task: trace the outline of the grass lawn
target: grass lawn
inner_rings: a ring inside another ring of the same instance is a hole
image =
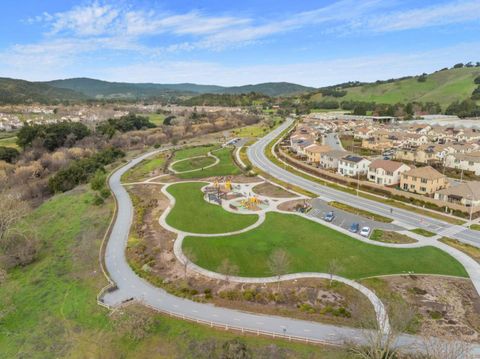
[[[140,114],[140,116],[144,116],[149,118],[149,121],[153,123],[157,126],[158,126],[162,125],[165,118],[165,115],[163,114],[149,113],[145,113],[147,114]]]
[[[18,148],[17,144],[16,143],[17,137],[15,136],[11,137],[0,138],[0,147],[7,147]]]
[[[148,174],[157,169],[161,169],[165,163],[166,157],[165,159],[166,153],[161,153],[154,156],[146,159],[142,161],[134,167],[125,173],[122,177],[122,182],[133,182],[142,180],[146,178]]]
[[[188,159],[182,160],[172,166],[173,169],[179,172],[189,171],[191,170],[198,169],[206,167],[215,163],[215,159],[214,158],[205,156],[206,157],[199,157]]]
[[[480,231],[480,224],[472,224],[470,227],[470,229]]]
[[[176,201],[175,206],[169,214],[166,220],[169,225],[181,230],[194,233],[221,233],[239,230],[254,224],[258,217],[257,215],[234,214],[226,211],[217,205],[207,203],[203,198],[203,194],[200,189],[207,183],[179,183],[168,187],[167,191],[175,197]]]
[[[309,271],[328,272],[328,265],[333,258],[342,262],[343,269],[337,274],[355,279],[373,276],[404,273],[410,271],[417,273],[439,274],[468,277],[462,265],[446,253],[434,247],[427,247],[410,249],[381,247],[361,242],[322,225],[295,215],[268,213],[266,220],[260,227],[239,235],[220,237],[187,237],[184,241],[184,248],[190,248],[195,254],[199,266],[215,271],[225,257],[240,268],[239,275],[259,277],[273,275],[268,267],[268,259],[274,250],[280,248],[286,251],[290,257],[290,273]]]
[[[0,358],[133,358],[137,359],[164,358],[177,358],[202,359],[222,357],[224,343],[239,337],[255,358],[273,349],[293,358],[313,358],[340,359],[351,358],[341,350],[253,336],[246,336],[160,315],[139,306],[132,306],[122,309],[123,315],[110,316],[108,311],[96,304],[96,294],[107,282],[99,268],[98,253],[101,239],[108,225],[113,208],[111,200],[103,206],[92,206],[93,193],[84,186],[64,194],[57,195],[34,211],[24,220],[23,225],[35,227],[44,244],[37,261],[28,266],[10,271],[6,280],[0,284]],[[151,320],[148,325],[142,325],[147,320]]]
[[[436,235],[436,234],[430,231],[420,228],[416,228],[409,231],[420,235],[421,235],[425,237],[432,237]]]
[[[471,257],[480,264],[480,248],[474,246],[466,243],[464,243],[458,240],[446,237],[442,237],[439,241],[446,244],[451,246],[463,252]]]
[[[241,174],[241,170],[237,167],[232,157],[232,148],[223,148],[216,151],[212,152],[212,154],[218,157],[220,161],[217,165],[200,171],[191,172],[182,174],[177,174],[176,176],[183,179],[204,178],[216,176],[220,176],[235,175]]]
[[[172,161],[175,161],[198,156],[206,155],[208,152],[218,148],[220,148],[216,145],[204,145],[206,146],[201,146],[184,148],[179,150],[175,151]]]
[[[414,239],[403,234],[391,231],[384,231],[379,229],[375,229],[369,239],[371,240],[383,242],[388,243],[404,244],[407,243],[415,243],[418,241]]]

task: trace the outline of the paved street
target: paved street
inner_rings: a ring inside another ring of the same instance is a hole
[[[249,147],[247,153],[250,160],[254,166],[261,168],[266,172],[275,177],[283,181],[303,188],[318,195],[326,201],[337,201],[346,204],[388,217],[391,216],[390,212],[391,206],[375,201],[360,197],[322,185],[294,174],[285,169],[278,166],[270,161],[264,154],[265,147],[284,130],[290,126],[294,120],[289,117],[282,125]],[[440,235],[447,235],[454,238],[480,247],[480,236],[478,231],[470,230],[465,227],[459,226],[455,226],[449,223],[429,217],[421,215],[411,211],[395,208],[394,212],[396,224],[407,229],[420,228],[426,229]]]
[[[333,150],[345,150],[342,145],[338,137],[338,134],[336,133],[327,133],[329,134],[325,134],[323,138],[323,144],[326,145],[330,146]]]

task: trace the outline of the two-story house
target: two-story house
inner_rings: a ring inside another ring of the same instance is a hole
[[[370,181],[381,185],[390,186],[398,185],[400,182],[401,174],[410,170],[410,167],[400,162],[378,159],[380,160],[375,160],[369,165],[367,178]]]
[[[363,157],[355,155],[348,155],[338,160],[338,168],[337,172],[344,176],[355,177],[365,175],[367,175],[368,171],[368,167],[371,161]]]
[[[402,174],[400,181],[400,188],[406,191],[420,194],[431,195],[440,190],[448,187],[447,177],[430,166],[426,166],[412,169]]]

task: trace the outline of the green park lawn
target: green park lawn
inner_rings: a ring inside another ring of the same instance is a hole
[[[175,171],[181,172],[194,170],[199,169],[206,167],[215,163],[215,159],[212,157],[205,156],[203,157],[196,157],[188,159],[181,160],[181,162],[179,162],[175,163],[172,167]]]
[[[8,137],[0,138],[0,147],[7,147],[18,148],[18,146],[16,143],[17,137],[15,136],[11,137]]]
[[[174,161],[185,159],[192,157],[200,156],[205,155],[209,152],[218,148],[218,145],[205,145],[203,146],[189,147],[177,150],[178,151],[175,151],[173,158],[173,162]]]
[[[237,333],[216,330],[206,326],[168,317],[138,306],[129,306],[114,315],[96,303],[96,297],[99,291],[107,282],[99,268],[98,257],[101,240],[107,228],[113,209],[113,200],[101,206],[92,205],[94,193],[84,186],[69,192],[54,196],[26,217],[22,225],[34,228],[43,244],[39,257],[35,262],[25,267],[8,271],[7,279],[0,283],[0,358],[126,358],[145,359],[154,357],[175,358],[209,358],[223,356],[223,344],[238,337]],[[253,336],[242,336],[241,340],[256,357],[273,345],[281,351],[286,351],[296,358],[346,359],[346,355],[342,350],[288,342]]]
[[[232,157],[232,148],[222,148],[211,153],[220,159],[219,163],[216,165],[206,169],[199,171],[192,172],[181,174],[177,174],[176,176],[183,179],[205,178],[210,177],[219,176],[236,175],[241,174],[241,170],[237,167]]]
[[[283,249],[288,253],[290,260],[289,273],[313,271],[318,272],[328,272],[329,263],[334,259],[340,261],[343,268],[337,274],[354,279],[383,275],[405,273],[411,271],[416,273],[449,275],[463,277],[468,277],[462,265],[446,253],[434,247],[412,248],[389,248],[372,245],[356,240],[329,228],[298,216],[275,213],[268,213],[266,220],[260,227],[238,235],[219,237],[185,237],[183,244],[184,248],[188,248],[194,253],[197,265],[215,271],[226,257],[239,268],[239,275],[257,277],[273,275],[268,266],[269,257],[275,249]]]
[[[125,173],[122,177],[122,182],[132,182],[139,181],[145,179],[148,175],[150,173],[156,169],[161,169],[165,163],[166,158],[165,157],[165,153],[160,153],[160,154],[153,156],[142,161],[134,167]]]
[[[172,185],[166,190],[175,197],[175,205],[167,217],[166,221],[171,226],[184,231],[195,233],[221,233],[235,231],[245,228],[255,223],[257,219],[257,215],[234,214],[226,211],[218,205],[207,203],[203,198],[203,194],[200,189],[207,183],[180,183]]]

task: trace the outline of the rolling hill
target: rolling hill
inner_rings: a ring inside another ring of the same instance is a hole
[[[74,78],[72,79],[58,80],[45,82],[45,84],[58,88],[74,90],[82,93],[91,98],[144,98],[161,97],[166,94],[189,95],[189,96],[208,93],[219,94],[237,94],[255,92],[270,96],[284,96],[307,92],[315,90],[312,88],[286,82],[274,83],[264,83],[255,85],[251,85],[232,87],[227,87],[212,85],[201,85],[190,83],[168,84],[110,82],[87,78]]]
[[[47,103],[67,101],[82,101],[88,97],[83,94],[75,91],[63,89],[59,89],[42,83],[38,83],[21,80],[6,78],[0,78],[0,104],[12,104],[35,103]]]
[[[418,76],[410,78],[396,80],[386,83],[370,83],[352,87],[343,88],[347,93],[345,96],[337,98],[330,96],[323,96],[320,92],[311,96],[311,101],[320,101],[328,99],[335,99],[339,101],[349,101],[347,100],[372,102],[389,104],[413,102],[438,102],[444,109],[451,103],[457,100],[464,100],[470,97],[474,89],[478,86],[474,82],[475,77],[480,76],[480,67],[465,67],[461,68],[444,70],[427,75],[424,82],[418,82]]]

